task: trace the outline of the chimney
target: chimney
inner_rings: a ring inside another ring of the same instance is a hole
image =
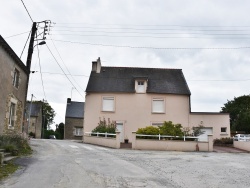
[[[93,61],[92,64],[92,71],[97,72],[95,73],[100,73],[101,69],[101,61],[99,56],[97,60],[98,61]]]
[[[71,98],[67,98],[67,104],[71,104]]]

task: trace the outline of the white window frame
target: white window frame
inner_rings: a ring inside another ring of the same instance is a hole
[[[115,112],[115,97],[113,96],[103,96],[102,99],[102,111],[105,112]],[[113,102],[111,102],[112,100]],[[108,104],[109,102],[110,104]],[[110,103],[114,103],[112,104]]]
[[[152,113],[164,114],[165,112],[165,100],[166,99],[162,98],[158,97],[160,98],[152,98]],[[162,103],[163,107],[162,105],[163,109],[161,110],[156,110],[154,106],[154,104],[155,106],[154,101],[162,101],[163,105]]]
[[[74,136],[83,136],[83,128],[81,127],[75,127]]]
[[[16,67],[13,74],[13,83],[12,83],[14,87],[18,88],[19,87],[20,77],[20,72]]]
[[[15,124],[16,116],[16,103],[15,103],[11,101],[10,103],[9,110],[9,118],[8,125],[9,123],[9,128],[14,128]]]
[[[135,85],[136,94],[137,93],[146,93],[147,81],[145,80],[136,80]]]

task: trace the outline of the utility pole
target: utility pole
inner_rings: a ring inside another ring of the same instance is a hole
[[[30,74],[31,63],[32,57],[34,46],[35,36],[37,29],[36,25],[38,24],[35,22],[33,22],[31,33],[31,36],[29,45],[28,54],[27,58],[26,65],[29,71]]]
[[[50,20],[44,20],[46,21],[37,22],[33,22],[31,32],[30,42],[29,45],[27,59],[26,61],[26,65],[28,73],[27,84],[28,82],[29,84],[29,78],[31,70],[30,70],[31,68],[32,56],[34,48],[34,42],[37,41],[42,40],[42,42],[36,44],[38,45],[41,45],[46,44],[45,39],[46,39],[46,35],[49,30],[49,29],[51,22]],[[29,123],[28,121],[27,129],[25,129],[25,126],[23,122],[23,128],[24,132],[29,130]],[[41,32],[42,33],[37,35],[37,32],[38,28],[42,28],[44,30]],[[27,85],[26,90],[25,99],[27,99],[28,88],[28,84]],[[24,116],[26,120],[27,114],[27,108],[24,113]],[[39,26],[39,24],[44,24],[44,27]],[[26,100],[24,105],[26,106]],[[27,133],[28,135],[28,132]]]

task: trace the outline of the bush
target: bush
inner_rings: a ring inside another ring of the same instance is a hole
[[[30,154],[32,150],[31,149],[28,143],[28,140],[21,137],[22,136],[16,135],[0,135],[0,148],[4,149],[8,152],[11,152],[13,156],[14,155],[23,155]]]
[[[183,136],[184,134],[182,130],[182,128],[181,124],[174,124],[170,121],[166,122],[166,120],[163,125],[159,127],[159,130],[160,134],[164,135],[179,136]]]
[[[111,133],[115,134],[116,132],[116,125],[114,121],[111,122],[109,118],[108,117],[108,121],[104,120],[106,119],[104,117],[102,121],[100,118],[100,120],[97,127],[96,128],[92,130],[92,134],[92,135],[96,136],[96,134],[93,134],[94,133]],[[113,137],[115,136],[109,135],[107,136],[109,137]],[[106,135],[100,135],[98,136],[103,136],[103,137]]]
[[[233,138],[227,137],[228,138],[215,139],[214,141],[214,145],[221,146],[229,146],[233,144]]]

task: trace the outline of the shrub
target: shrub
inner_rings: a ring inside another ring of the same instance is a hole
[[[214,139],[214,145],[223,146],[229,146],[233,144],[233,138],[227,137],[228,138]]]
[[[10,152],[14,155],[21,155],[30,154],[32,150],[31,149],[28,143],[28,140],[21,137],[22,136],[16,135],[0,135],[0,148],[2,148],[6,150],[8,152]]]
[[[183,136],[184,134],[182,130],[182,128],[181,124],[173,124],[172,121],[168,121],[168,122],[165,121],[163,125],[159,127],[160,133],[160,134],[164,135],[179,136]]]
[[[93,135],[97,135],[95,134],[93,134],[94,133],[111,133],[115,134],[116,132],[116,125],[114,121],[110,121],[109,117],[107,122],[104,117],[102,121],[100,118],[100,120],[97,127],[96,128],[92,130],[92,134]],[[114,137],[111,135],[107,136],[110,137]],[[102,136],[106,136],[104,135],[99,135]]]

